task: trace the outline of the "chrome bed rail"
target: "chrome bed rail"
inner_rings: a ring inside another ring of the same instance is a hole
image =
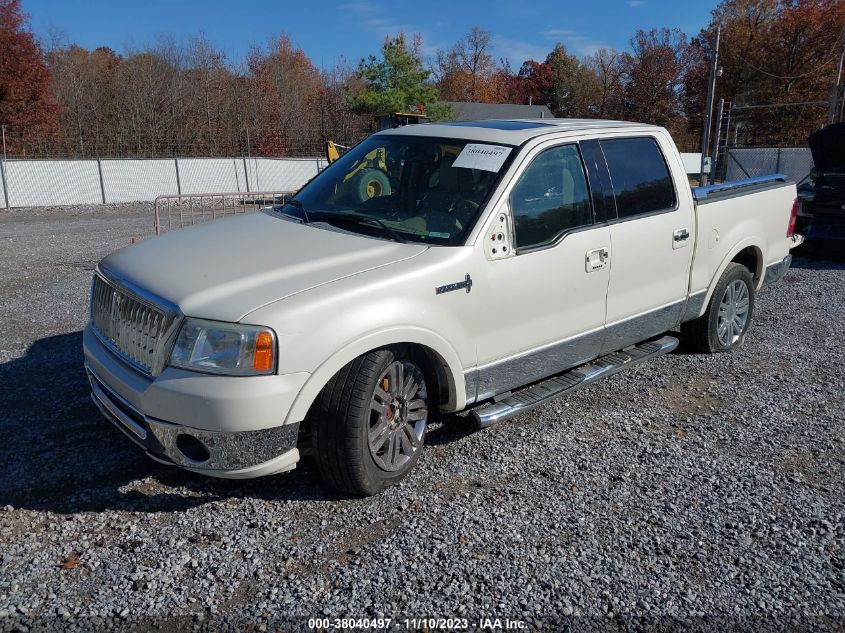
[[[783,174],[770,174],[772,175],[761,176],[732,181],[706,186],[692,188],[693,197],[697,203],[707,201],[715,197],[727,197],[731,194],[738,195],[746,193],[748,189],[761,189],[788,183],[790,182],[790,178]]]

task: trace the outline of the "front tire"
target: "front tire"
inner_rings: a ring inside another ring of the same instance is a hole
[[[731,351],[742,345],[751,322],[755,303],[755,294],[753,277],[747,268],[733,261],[727,267],[717,283],[705,313],[697,319],[682,324],[681,329],[683,340],[691,348],[702,353],[717,353]]]
[[[371,168],[365,168],[353,177],[350,184],[352,188],[353,196],[355,202],[362,203],[376,197],[391,195],[392,190],[388,175],[379,169]]]
[[[428,418],[429,396],[421,359],[411,352],[398,348],[377,350],[359,357],[340,370],[323,389],[312,411],[311,425],[317,466],[326,485],[346,493],[364,496],[373,495],[404,478],[418,461],[423,447]]]

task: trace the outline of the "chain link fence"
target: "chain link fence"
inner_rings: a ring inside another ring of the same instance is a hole
[[[830,104],[824,101],[742,105],[721,100],[719,104],[714,135],[714,161],[713,178],[716,182],[740,179],[776,173],[782,173],[799,183],[808,176],[813,167],[812,155],[807,143],[808,136],[827,124]]]
[[[766,175],[776,173],[781,173],[786,175],[796,182],[800,182],[808,176],[813,167],[812,153],[808,147],[739,147],[726,149],[722,171],[724,180],[734,180]]]
[[[210,158],[138,159],[18,159],[0,160],[0,199],[6,209],[17,207],[120,203],[152,200],[163,195],[219,194],[235,192],[296,191],[326,166],[324,157],[314,156],[306,158],[248,158],[242,157]]]
[[[1,124],[3,157],[7,159],[110,159],[121,158],[144,159],[166,159],[196,157],[224,158],[233,156],[267,158],[297,158],[319,156],[325,152],[325,141],[329,139],[346,145],[355,143],[368,134],[367,130],[346,130],[341,134],[333,134],[329,131],[313,132],[307,136],[285,135],[270,131],[259,132],[254,129],[219,130],[219,135],[214,136],[193,124],[182,125],[178,135],[153,124],[136,131],[122,127],[110,132],[95,129],[83,130],[76,135],[69,135],[66,130],[41,129]]]
[[[312,139],[289,139],[243,129],[233,136],[238,143],[206,143],[206,153],[198,155],[195,148],[176,138],[153,134],[154,138],[132,139],[122,138],[108,142],[94,134],[82,134],[77,137],[63,137],[57,133],[49,133],[23,144],[21,140],[27,131],[2,125],[2,152],[0,159],[0,209],[18,207],[124,203],[153,200],[161,195],[179,195],[295,191],[325,167],[325,144]],[[336,142],[352,146],[360,139],[338,138]]]

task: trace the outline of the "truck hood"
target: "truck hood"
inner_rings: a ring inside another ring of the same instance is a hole
[[[122,249],[106,257],[99,266],[106,273],[135,285],[177,305],[185,315],[235,323],[254,310],[267,304],[336,280],[416,256],[426,250],[428,246],[417,244],[402,244],[299,224],[264,213],[254,213],[214,221],[169,233]]]
[[[845,171],[845,123],[836,123],[825,127],[810,135],[808,140],[814,163],[815,169],[821,172],[836,171]]]

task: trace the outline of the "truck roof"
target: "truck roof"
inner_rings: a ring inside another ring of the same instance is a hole
[[[378,134],[388,134],[430,136],[453,138],[518,145],[532,138],[552,133],[581,131],[597,129],[604,130],[629,129],[661,129],[656,126],[633,122],[590,119],[553,118],[545,119],[496,119],[473,121],[415,124],[383,131]]]

